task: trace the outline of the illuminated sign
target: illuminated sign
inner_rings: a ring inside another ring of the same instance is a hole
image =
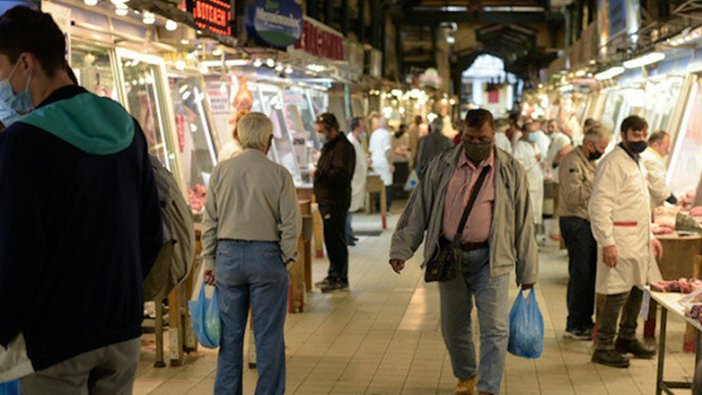
[[[292,0],[250,0],[246,10],[247,28],[251,34],[266,43],[274,47],[281,48],[297,43],[302,33],[302,21],[303,15],[301,7]]]
[[[189,13],[190,11],[194,18],[196,26],[201,29],[220,35],[232,36],[232,3],[227,0],[188,0],[187,4]]]
[[[318,22],[311,18],[305,17],[304,21],[302,39],[295,45],[295,49],[301,50],[316,56],[320,58],[324,58],[339,61],[345,61],[344,46],[344,38],[342,34],[331,28]]]

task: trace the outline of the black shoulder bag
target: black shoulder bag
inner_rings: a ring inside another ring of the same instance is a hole
[[[449,245],[440,245],[440,250],[436,258],[428,262],[426,266],[425,277],[425,282],[436,282],[434,281],[444,282],[452,280],[457,277],[462,268],[462,251],[460,247],[460,243],[465,225],[476,200],[478,194],[487,175],[489,169],[486,165],[482,170],[476,183],[472,190],[468,201],[463,213],[453,240]]]

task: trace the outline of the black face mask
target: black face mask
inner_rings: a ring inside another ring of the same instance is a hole
[[[596,150],[594,152],[590,152],[587,157],[587,158],[589,161],[593,161],[597,160],[601,158],[603,154],[604,153]]]
[[[491,152],[493,146],[493,142],[481,143],[474,143],[464,140],[463,143],[464,150],[466,155],[469,160],[475,163],[479,163],[488,158]]]
[[[628,141],[627,140],[626,145],[631,152],[635,154],[639,154],[645,150],[649,144],[645,141],[638,141],[634,142]]]

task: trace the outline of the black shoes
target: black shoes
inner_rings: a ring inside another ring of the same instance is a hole
[[[634,358],[643,359],[651,359],[656,355],[656,351],[654,347],[649,346],[642,343],[636,339],[632,339],[630,340],[617,338],[615,342],[615,347],[616,351],[622,354],[633,354]]]
[[[592,329],[572,329],[570,330],[566,330],[563,335],[566,338],[577,340],[585,340],[587,341],[592,340]]]
[[[595,363],[617,368],[628,368],[630,364],[629,359],[617,351],[615,350],[597,350],[593,353],[591,361]]]
[[[327,286],[330,282],[331,281],[328,277],[326,278],[325,278],[321,281],[315,283],[314,286],[317,288],[321,288]]]
[[[343,282],[339,280],[330,280],[327,284],[321,287],[321,292],[324,293],[329,293],[333,292],[346,290],[349,288],[349,284]]]

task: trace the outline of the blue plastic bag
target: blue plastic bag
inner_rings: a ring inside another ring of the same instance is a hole
[[[524,297],[524,291],[519,292],[510,313],[510,327],[508,349],[509,352],[517,356],[531,359],[540,357],[542,353],[543,349],[544,327],[543,318],[536,299],[534,290],[532,289],[527,297]]]
[[[0,395],[21,395],[20,385],[18,380],[14,380],[16,381],[4,382],[6,383],[0,383]]]
[[[203,283],[197,300],[188,302],[191,313],[193,328],[195,334],[199,341],[204,347],[213,349],[219,347],[221,334],[221,326],[220,313],[218,305],[218,292],[216,286],[211,300],[207,298],[205,292],[206,283]]]

